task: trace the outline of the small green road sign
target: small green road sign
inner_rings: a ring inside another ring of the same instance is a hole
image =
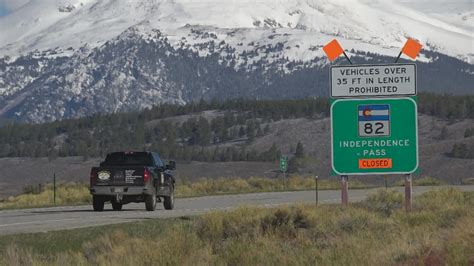
[[[287,170],[288,164],[287,157],[283,157],[280,159],[279,166],[280,164],[280,169],[282,172],[286,172]]]
[[[334,172],[339,175],[388,174],[409,174],[417,170],[418,166],[417,103],[411,98],[373,98],[371,99],[339,99],[334,101],[331,106],[332,167]]]

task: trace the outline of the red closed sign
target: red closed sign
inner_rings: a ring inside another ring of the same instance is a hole
[[[392,159],[388,158],[382,158],[380,159],[359,159],[359,169],[388,169],[392,168]]]

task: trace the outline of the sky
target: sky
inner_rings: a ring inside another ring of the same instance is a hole
[[[7,15],[9,12],[14,10],[22,6],[28,2],[30,0],[0,0],[0,17]]]
[[[8,11],[6,7],[6,6],[1,3],[0,4],[0,17],[5,16],[7,13],[8,15]]]

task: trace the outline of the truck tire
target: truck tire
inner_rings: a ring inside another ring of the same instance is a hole
[[[156,204],[157,200],[156,196],[156,192],[153,192],[153,194],[145,196],[145,206],[147,211],[154,211],[156,208]]]
[[[104,200],[103,198],[99,196],[93,195],[93,210],[96,211],[103,211],[104,209]]]
[[[168,210],[172,210],[174,207],[174,186],[172,186],[171,189],[170,196],[165,196],[164,198],[164,202],[163,204],[165,209]]]
[[[117,202],[113,200],[111,203],[112,203],[112,207],[114,211],[118,211],[122,210],[122,208],[123,204],[121,202]]]

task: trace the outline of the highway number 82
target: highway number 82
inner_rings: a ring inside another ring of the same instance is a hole
[[[363,137],[384,136],[389,136],[390,134],[389,121],[359,121],[359,136]]]

